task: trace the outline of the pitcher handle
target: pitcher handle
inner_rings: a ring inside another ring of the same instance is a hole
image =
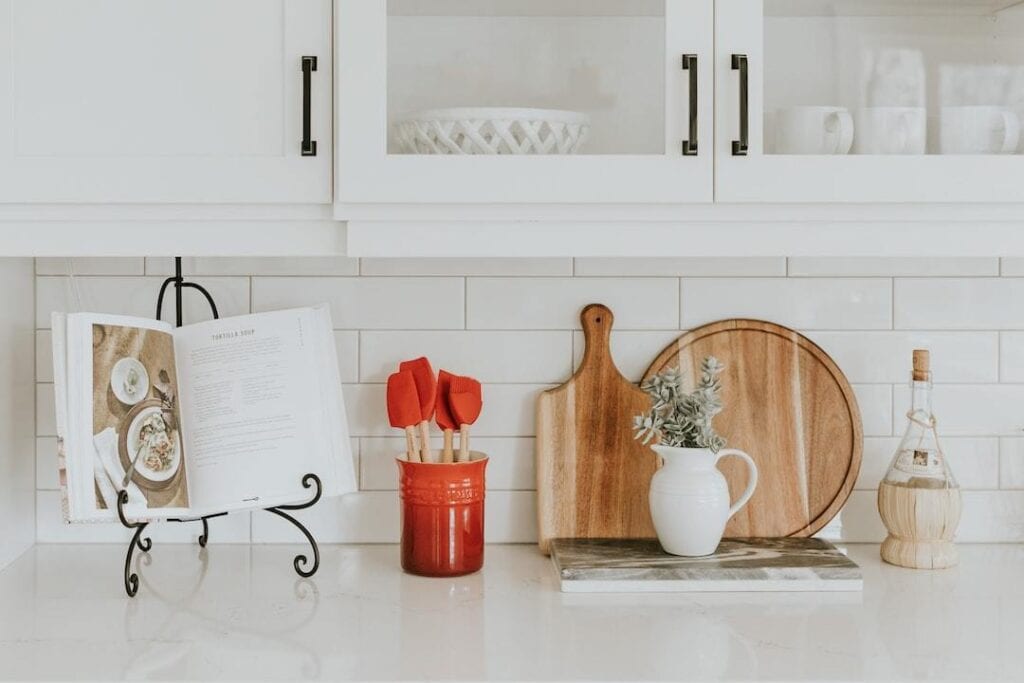
[[[746,453],[737,449],[726,448],[719,450],[717,454],[716,463],[722,458],[728,456],[736,456],[741,458],[746,462],[749,472],[749,478],[746,488],[735,504],[730,507],[727,520],[732,518],[749,500],[752,496],[755,490],[758,480],[758,469],[753,459]]]

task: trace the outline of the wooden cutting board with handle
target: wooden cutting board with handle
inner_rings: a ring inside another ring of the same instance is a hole
[[[645,378],[676,365],[683,371],[687,385],[691,387],[704,357],[715,356],[726,365],[721,378],[724,409],[714,420],[714,428],[727,440],[727,446],[748,452],[758,465],[759,483],[751,500],[727,523],[725,537],[804,537],[813,535],[834,518],[850,495],[859,472],[862,453],[862,426],[857,402],[848,381],[833,360],[817,345],[793,330],[772,323],[750,320],[726,320],[692,330],[665,349],[649,368]],[[718,465],[728,482],[733,501],[745,489],[747,474],[743,463],[724,458]]]
[[[655,536],[648,505],[648,491],[651,478],[658,466],[656,454],[633,438],[632,417],[649,409],[651,402],[648,396],[619,373],[612,359],[609,345],[614,316],[609,308],[591,303],[581,314],[586,347],[579,369],[565,384],[542,393],[537,402],[536,452],[539,540],[541,550],[547,554],[550,541],[555,538],[651,538]]]

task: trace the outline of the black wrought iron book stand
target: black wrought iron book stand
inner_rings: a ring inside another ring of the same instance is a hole
[[[312,549],[313,559],[311,563],[305,554],[296,554],[293,564],[295,571],[301,576],[307,578],[313,576],[319,568],[320,559],[318,543],[309,530],[289,513],[311,507],[320,500],[322,493],[322,482],[316,474],[308,473],[302,477],[302,487],[315,490],[310,500],[304,503],[271,507],[264,510],[287,520],[302,532]],[[124,527],[134,530],[126,555],[124,567],[124,585],[128,597],[134,597],[138,593],[139,577],[132,570],[132,562],[135,549],[147,554],[152,547],[152,539],[142,535],[150,523],[145,521],[129,521],[125,514],[124,507],[128,502],[127,490],[120,490],[117,500],[118,518]],[[175,275],[166,279],[159,290],[156,312],[156,318],[161,320],[164,298],[168,287],[173,285],[175,289],[176,326],[180,327],[183,322],[183,312],[182,289],[189,288],[197,290],[204,296],[210,307],[214,318],[219,318],[219,313],[211,294],[199,284],[183,281],[181,257],[175,257]],[[224,512],[193,519],[169,519],[168,522],[201,522],[203,531],[197,542],[204,549],[209,539],[208,519],[228,515]]]

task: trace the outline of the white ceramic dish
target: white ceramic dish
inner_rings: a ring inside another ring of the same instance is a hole
[[[135,405],[148,396],[150,384],[148,374],[142,363],[135,358],[125,357],[116,362],[111,372],[110,385],[115,397],[121,402],[127,405]],[[137,380],[133,385],[129,381],[133,371]]]
[[[590,116],[579,112],[543,109],[466,107],[417,111],[398,117],[395,125],[401,151],[411,154],[499,155],[560,155],[577,153],[585,140],[590,128]]]
[[[175,475],[181,464],[181,450],[179,432],[175,430],[170,432],[171,450],[171,461],[165,469],[157,470],[147,465],[145,452],[141,453],[135,468],[136,473],[147,480],[156,483],[161,483],[169,480]],[[142,409],[134,418],[128,428],[128,451],[130,460],[135,458],[140,446],[140,433],[142,426],[146,419],[153,415],[162,413],[162,406],[150,406]]]

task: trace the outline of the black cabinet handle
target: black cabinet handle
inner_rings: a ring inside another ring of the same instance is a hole
[[[682,69],[687,71],[689,75],[689,139],[682,141],[682,155],[687,156],[698,156],[698,57],[694,54],[683,54],[682,59]]]
[[[316,56],[302,56],[303,88],[303,135],[301,145],[301,156],[317,156],[317,142],[311,139],[311,100],[312,72],[317,70],[318,60]]]
[[[731,59],[731,69],[739,71],[739,140],[732,140],[732,155],[737,156],[747,156],[749,148],[749,89],[748,56],[741,54],[732,54]]]

